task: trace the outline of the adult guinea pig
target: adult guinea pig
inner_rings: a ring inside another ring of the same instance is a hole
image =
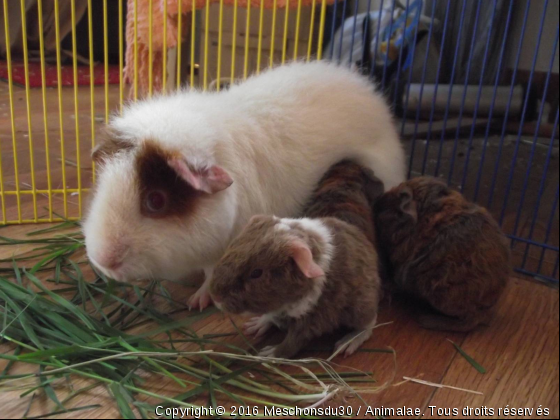
[[[191,299],[192,308],[209,305],[208,284],[214,267],[229,243],[254,214],[275,214],[281,217],[293,217],[299,215],[321,177],[330,166],[343,159],[351,159],[373,170],[387,188],[394,187],[405,179],[404,154],[386,104],[367,79],[345,68],[323,62],[290,64],[265,72],[225,91],[209,93],[186,90],[170,96],[162,96],[127,106],[122,116],[115,116],[109,123],[107,137],[92,153],[100,171],[92,202],[83,224],[89,259],[104,273],[118,280],[125,281],[156,277],[179,282],[194,271],[204,270],[207,281]]]
[[[264,348],[260,355],[281,358],[293,357],[314,338],[344,327],[351,329],[351,333],[337,343],[336,347],[348,356],[370,337],[376,322],[381,288],[377,265],[377,254],[372,244],[360,230],[354,226],[334,218],[281,219],[273,216],[255,216],[230,245],[214,271],[210,287],[212,297],[218,306],[225,311],[234,314],[251,313],[259,316],[246,325],[247,334],[263,335],[273,324],[287,330],[286,338],[279,346]]]
[[[384,194],[375,204],[376,228],[382,255],[390,269],[397,288],[428,303],[442,315],[421,317],[420,322],[425,328],[452,331],[469,331],[481,324],[489,321],[492,309],[500,297],[511,274],[509,242],[498,225],[485,209],[467,201],[461,194],[449,188],[438,180],[427,177],[419,177],[406,182]]]

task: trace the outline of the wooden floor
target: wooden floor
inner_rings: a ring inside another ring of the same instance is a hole
[[[546,408],[550,410],[550,418],[557,418],[559,414],[559,302],[558,291],[524,279],[513,278],[510,283],[493,324],[470,334],[454,334],[426,331],[419,328],[415,322],[416,314],[419,309],[400,299],[384,303],[380,313],[380,323],[393,322],[375,330],[374,336],[363,346],[370,349],[394,349],[397,355],[378,353],[359,353],[348,359],[334,359],[347,371],[349,367],[371,372],[380,385],[387,384],[388,388],[380,393],[362,396],[373,407],[407,407],[420,410],[426,418],[450,416],[432,415],[432,406],[442,409],[491,408],[496,410],[494,417],[499,417],[498,408]],[[117,407],[102,387],[75,399],[70,407],[101,404],[102,408],[77,414],[85,418],[100,418],[118,416]],[[0,390],[0,404],[2,415],[8,418],[20,418],[26,410],[31,397],[20,398],[21,390]],[[234,332],[233,326],[218,313],[193,325],[199,334]],[[414,383],[402,383],[404,376],[484,393],[479,395],[454,390],[440,389]],[[328,357],[332,342],[327,338],[313,344],[302,356]],[[52,408],[48,399],[38,391],[31,407],[30,417],[50,412]],[[486,374],[479,373],[459,354],[448,340],[455,342],[487,370]],[[2,236],[16,237],[36,227],[28,226],[13,226],[2,229]],[[154,389],[171,392],[175,384],[162,382],[159,377],[154,380]],[[173,295],[187,297],[193,290],[173,285]],[[10,257],[15,250],[10,247],[1,247],[0,258]],[[31,372],[27,366],[16,366],[11,369],[12,374]],[[361,404],[354,399],[339,404],[351,404],[356,408]],[[8,345],[0,345],[1,353],[12,351]],[[234,343],[244,347],[242,340],[235,338]],[[6,363],[0,362],[0,372]]]
[[[365,348],[393,348],[396,352],[396,363],[392,354],[360,353],[346,360],[334,360],[341,364],[373,373],[380,384],[388,383],[388,388],[377,394],[363,396],[372,407],[407,407],[419,410],[427,418],[438,417],[430,405],[441,409],[490,408],[496,410],[492,417],[499,417],[498,408],[548,408],[552,419],[559,416],[559,306],[558,291],[523,279],[512,279],[493,325],[468,335],[439,333],[422,330],[415,323],[415,310],[406,302],[397,300],[383,306],[379,322],[394,322],[376,330],[374,336],[365,344]],[[43,111],[40,91],[34,90],[31,99],[31,123],[35,156],[37,189],[46,187],[44,133],[51,134],[52,188],[62,188],[59,112],[56,97],[51,89],[48,96],[46,132],[42,122]],[[19,153],[20,187],[28,189],[32,181],[29,171],[28,125],[24,89],[15,88],[16,142]],[[6,85],[0,82],[0,147],[5,188],[12,191],[15,187],[13,152]],[[79,92],[78,119],[81,155],[87,157],[91,144],[91,129],[104,120],[104,104],[100,89],[96,90],[93,124],[90,117],[89,88],[81,88]],[[66,137],[67,188],[76,188],[76,123],[72,90],[64,90],[62,130]],[[97,389],[73,401],[74,406],[101,404],[103,408],[78,414],[91,419],[118,415],[117,408],[104,389]],[[0,389],[0,415],[9,418],[19,418],[25,413],[31,397],[20,398],[21,391]],[[231,324],[220,315],[214,315],[194,326],[202,334],[233,332]],[[411,382],[402,383],[404,376],[480,392],[482,396],[455,390],[439,389]],[[35,416],[50,412],[51,407],[46,397],[38,392],[28,415]],[[459,354],[448,340],[454,341],[489,371],[481,375]],[[2,229],[2,236],[14,237],[36,227],[12,226]],[[84,158],[82,169],[83,186],[90,186],[91,168],[88,159]],[[8,196],[5,202],[9,217],[14,218],[17,208],[15,196]],[[23,217],[33,217],[33,207],[29,195],[22,204]],[[536,229],[544,235],[549,212],[540,219]],[[553,268],[557,255],[548,251],[544,262]],[[0,246],[0,258],[10,257],[15,249]],[[118,90],[112,87],[110,91],[111,108],[117,103]],[[158,389],[171,389],[174,384],[162,383],[158,378],[153,385]],[[306,355],[328,357],[330,353],[311,349]],[[61,213],[62,196],[53,197],[56,212]],[[68,195],[72,211],[76,212],[76,196]],[[178,289],[176,295],[183,294],[186,300],[192,289]],[[12,373],[27,371],[25,366],[15,366]],[[331,343],[324,340],[313,347],[323,348]],[[0,352],[9,352],[12,348],[0,344]],[[358,407],[359,403],[355,399],[346,401]],[[529,216],[524,214],[522,225],[526,225]],[[538,248],[535,252],[537,263],[541,254]],[[552,242],[557,243],[557,228]],[[6,363],[0,362],[0,372]],[[47,202],[43,194],[41,204]]]

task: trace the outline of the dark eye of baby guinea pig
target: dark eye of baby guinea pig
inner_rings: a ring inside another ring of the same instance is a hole
[[[232,314],[247,313],[259,315],[275,311],[307,294],[313,288],[313,284],[298,267],[295,261],[301,252],[301,243],[286,231],[283,233],[277,218],[270,216],[255,216],[228,249],[214,270],[210,293],[217,305],[224,310]]]
[[[389,267],[392,280],[396,288],[429,303],[440,315],[421,317],[420,322],[425,328],[455,331],[467,331],[489,321],[494,307],[503,291],[511,273],[509,241],[486,209],[469,202],[458,192],[453,190],[440,181],[429,177],[419,177],[406,182],[384,194],[375,204],[376,231],[385,264]]]

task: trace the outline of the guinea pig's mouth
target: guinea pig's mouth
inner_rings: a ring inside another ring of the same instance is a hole
[[[236,305],[232,304],[231,303],[216,297],[212,295],[211,294],[212,300],[217,308],[223,312],[231,314],[236,315],[242,314],[244,311]]]
[[[114,269],[109,269],[104,267],[100,264],[92,257],[88,255],[89,260],[96,270],[100,272],[106,276],[106,277],[110,278],[119,282],[131,282],[131,279],[127,276],[125,264],[121,263],[113,268]]]

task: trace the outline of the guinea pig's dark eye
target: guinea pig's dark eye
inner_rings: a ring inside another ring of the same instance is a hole
[[[256,279],[260,278],[263,274],[263,270],[261,269],[256,269],[251,272],[250,277],[252,279]]]
[[[159,191],[150,191],[145,198],[145,206],[147,210],[154,213],[162,211],[166,207],[167,201],[167,197],[163,192]]]

